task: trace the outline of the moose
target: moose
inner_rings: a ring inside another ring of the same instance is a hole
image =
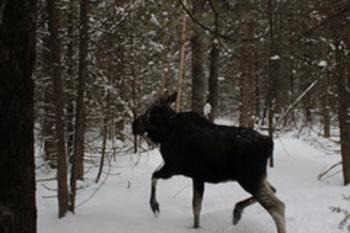
[[[275,196],[276,189],[267,181],[267,162],[273,152],[273,140],[249,128],[217,125],[211,122],[197,113],[189,111],[177,113],[169,105],[176,100],[176,92],[174,94],[160,98],[142,115],[136,118],[132,124],[133,135],[146,135],[155,143],[160,144],[160,152],[164,162],[152,175],[151,185],[150,206],[154,214],[158,217],[159,211],[159,205],[156,196],[157,179],[169,179],[174,175],[181,175],[192,178],[193,190],[192,208],[194,217],[193,228],[198,228],[200,224],[200,214],[205,182],[216,183],[230,181],[236,181],[252,196],[237,203],[233,211],[233,225],[237,224],[241,218],[244,209],[257,201],[273,217],[278,233],[286,233],[284,210],[286,205]]]

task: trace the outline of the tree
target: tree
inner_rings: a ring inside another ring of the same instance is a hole
[[[36,227],[35,184],[33,138],[33,86],[32,73],[34,65],[35,55],[35,17],[36,1],[32,0],[26,1],[14,0],[10,2],[5,0],[0,3],[0,90],[0,130],[2,134],[0,142],[0,156],[1,160],[0,167],[1,172],[0,181],[1,188],[0,197],[0,232],[7,233],[36,233]]]
[[[336,40],[335,45],[336,49],[335,53],[336,67],[336,74],[338,94],[338,114],[340,130],[340,134],[341,154],[342,158],[343,172],[344,184],[346,185],[350,183],[350,116],[349,112],[350,106],[350,95],[349,91],[350,86],[348,78],[345,77],[347,75],[344,63],[345,62],[344,53],[344,45],[340,41],[338,36],[336,36]]]
[[[85,105],[84,101],[85,93],[85,84],[87,76],[87,63],[88,37],[87,39],[88,31],[88,19],[87,15],[88,1],[86,0],[82,0],[80,3],[80,22],[79,39],[80,37],[79,46],[79,57],[78,80],[78,93],[76,102],[77,110],[76,108],[74,139],[74,149],[73,154],[70,184],[71,188],[70,193],[70,210],[74,213],[75,209],[76,189],[76,183],[77,179],[83,180],[84,174],[84,149],[85,127]]]
[[[80,22],[79,39],[80,37],[79,46],[79,57],[78,80],[78,93],[76,103],[77,108],[76,112],[75,123],[74,151],[73,166],[73,180],[76,175],[76,179],[83,180],[84,172],[84,154],[85,120],[85,106],[84,101],[85,91],[85,84],[87,76],[87,65],[88,35],[88,15],[87,17],[88,1],[86,0],[81,0],[80,3]]]
[[[192,110],[198,113],[203,115],[204,100],[205,90],[205,84],[204,61],[204,41],[202,29],[198,25],[194,23],[191,38],[192,60]],[[200,17],[204,10],[204,5],[202,1],[198,0],[192,0],[192,13],[193,17]]]
[[[214,39],[212,42],[212,46],[210,54],[210,61],[209,74],[208,87],[209,91],[208,98],[208,103],[210,104],[211,108],[210,112],[208,117],[210,121],[214,122],[214,121],[218,114],[218,88],[219,68],[219,59],[220,51],[218,47],[217,41]]]
[[[65,140],[64,129],[65,125],[64,120],[64,114],[63,107],[64,109],[63,91],[61,74],[61,47],[59,38],[58,33],[59,23],[59,19],[57,7],[57,1],[53,0],[48,0],[49,27],[50,37],[50,60],[49,60],[51,67],[50,74],[53,84],[53,101],[55,116],[56,149],[57,157],[57,171],[58,193],[59,212],[58,214],[59,218],[64,217],[68,209],[68,199],[67,172],[66,152],[65,145]]]

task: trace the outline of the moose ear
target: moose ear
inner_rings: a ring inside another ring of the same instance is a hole
[[[170,104],[176,101],[177,96],[177,92],[174,92],[174,93],[167,97],[162,101],[162,104]]]

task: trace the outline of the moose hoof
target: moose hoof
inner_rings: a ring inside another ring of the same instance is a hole
[[[160,213],[159,208],[159,203],[157,202],[151,202],[150,204],[152,211],[157,218],[159,215],[159,211]]]
[[[241,208],[239,208],[235,207],[233,214],[233,224],[236,225],[237,225],[241,218],[243,212]]]

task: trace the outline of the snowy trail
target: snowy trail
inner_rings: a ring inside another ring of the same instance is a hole
[[[53,193],[38,185],[37,197],[39,220],[39,233],[140,233],[181,233],[185,232],[196,233],[232,233],[261,233],[276,232],[273,221],[263,208],[256,204],[246,209],[238,226],[232,226],[232,210],[236,202],[249,196],[237,183],[232,182],[216,185],[206,184],[201,217],[201,228],[196,230],[192,229],[192,211],[191,206],[192,190],[190,178],[174,177],[169,180],[159,182],[158,189],[158,198],[160,205],[160,215],[157,219],[152,214],[148,205],[151,173],[161,161],[158,151],[153,151],[142,155],[140,162],[135,168],[131,166],[130,155],[120,156],[114,164],[113,172],[120,172],[120,176],[110,176],[106,183],[92,199],[77,209],[76,215],[70,215],[62,219],[57,220],[57,206],[56,199],[42,198]],[[317,177],[320,171],[336,162],[338,157],[323,154],[300,140],[285,137],[280,140],[276,140],[275,153],[276,168],[269,170],[269,180],[278,189],[277,196],[286,203],[287,233],[335,233],[343,232],[337,228],[342,215],[331,213],[329,206],[348,206],[347,202],[342,199],[342,195],[350,195],[350,187],[342,187],[340,174],[327,181],[319,181]],[[84,191],[79,193],[78,202],[86,199],[96,187],[92,185]],[[49,187],[55,187],[55,183],[51,182]]]

